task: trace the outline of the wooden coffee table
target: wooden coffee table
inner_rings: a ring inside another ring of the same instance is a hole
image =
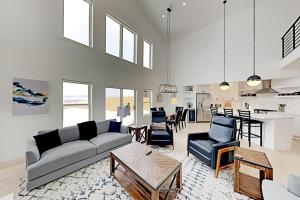
[[[165,199],[165,197],[170,197],[170,199],[174,199],[177,193],[181,191],[182,187],[182,163],[142,144],[136,142],[112,151],[110,154],[110,174],[115,177],[125,190],[135,199],[149,199],[154,200]],[[151,151],[153,152],[148,155],[145,155]]]
[[[237,147],[236,146],[234,154],[234,164],[235,168],[234,179],[234,191],[240,193],[244,194],[254,199],[263,199],[262,195],[261,186],[262,181],[265,179],[273,180],[273,169],[265,153],[243,148]],[[254,168],[259,170],[259,179],[245,174],[240,172],[240,165],[243,165]]]

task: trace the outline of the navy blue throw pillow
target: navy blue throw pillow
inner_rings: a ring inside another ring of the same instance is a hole
[[[58,129],[55,130],[44,134],[33,136],[36,142],[36,144],[40,154],[41,154],[46,151],[59,146],[63,144],[62,143],[59,134]]]
[[[95,121],[87,121],[89,122],[85,122],[77,124],[79,129],[80,139],[81,140],[89,140],[97,136],[97,126]]]
[[[121,122],[110,121],[109,132],[116,132],[120,133],[121,131]]]

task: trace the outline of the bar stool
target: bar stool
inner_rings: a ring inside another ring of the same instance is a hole
[[[211,117],[216,116],[225,116],[223,114],[219,113],[218,112],[218,108],[216,107],[210,107],[211,115]]]
[[[233,109],[228,109],[224,108],[224,115],[227,117],[233,117]]]
[[[233,109],[228,109],[224,108],[224,113],[225,117],[234,118],[239,125],[237,125],[238,129],[237,127],[238,136],[239,135],[241,131],[240,126],[241,126],[240,124],[241,122],[240,117],[234,116],[233,111]]]
[[[252,119],[251,120],[251,115],[250,111],[244,111],[238,110],[240,119],[240,134],[239,132],[238,138],[238,140],[240,135],[242,139],[244,137],[242,136],[248,137],[249,147],[251,147],[251,138],[260,138],[260,146],[262,146],[262,127],[263,123],[264,122]],[[253,127],[259,127],[260,129],[260,135],[255,134],[251,132],[251,128],[255,128]],[[243,127],[246,126],[247,126],[248,132],[243,132]]]

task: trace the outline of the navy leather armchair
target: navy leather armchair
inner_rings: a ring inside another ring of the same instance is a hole
[[[166,130],[158,129],[153,129],[151,125],[150,128],[148,131],[147,138],[147,145],[156,145],[163,146],[172,145],[174,150],[173,133],[173,132],[166,123],[166,115],[165,111],[154,111],[156,112],[152,112],[152,122],[156,123],[160,123],[165,124],[166,128]]]
[[[236,134],[237,130],[236,125],[236,119],[228,118],[220,116],[213,116],[211,126],[209,132],[202,133],[188,134],[188,141],[187,146],[188,154],[190,153],[202,161],[206,164],[214,169],[216,168],[217,154],[219,149],[235,146],[240,146],[240,142],[236,140]],[[233,162],[233,152],[228,152],[222,156],[221,165],[228,164]]]

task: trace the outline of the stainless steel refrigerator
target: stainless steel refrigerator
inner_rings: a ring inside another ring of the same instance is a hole
[[[197,93],[196,96],[197,114],[197,122],[209,122],[211,119],[210,107],[212,102],[212,99],[210,94],[208,93]]]

